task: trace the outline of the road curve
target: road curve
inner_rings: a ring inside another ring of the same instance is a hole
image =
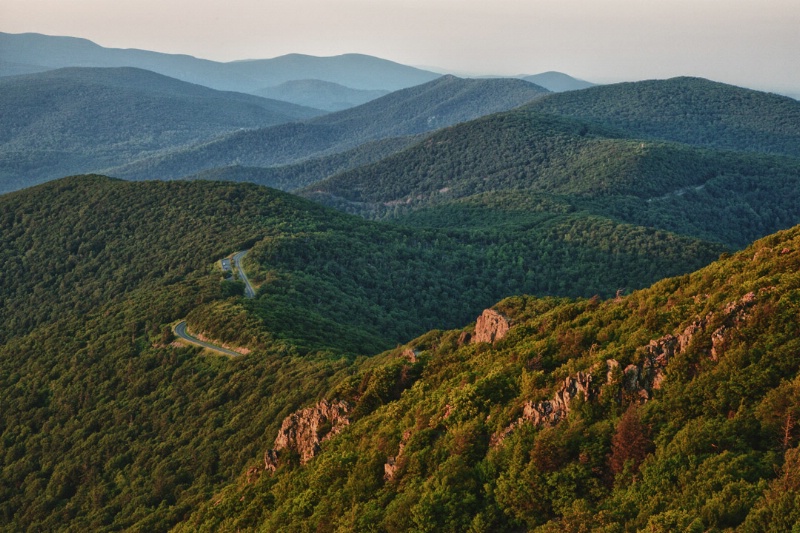
[[[192,344],[198,346],[232,357],[240,357],[242,354],[226,348],[207,342],[201,340],[188,334],[186,321],[184,320],[174,326],[173,330],[176,336],[183,340]],[[237,270],[240,278],[245,283],[245,298],[255,298],[255,291],[250,282],[242,266],[241,261],[250,250],[244,250],[233,255],[232,260],[234,268]],[[223,270],[225,270],[225,259],[222,259]]]
[[[240,357],[242,354],[198,339],[188,334],[186,330],[186,321],[184,320],[177,324],[174,328],[175,335],[183,340],[200,347],[206,348],[231,357]]]
[[[244,257],[250,250],[244,250],[237,253],[233,255],[233,261],[234,265],[238,272],[240,279],[244,282],[245,286],[245,298],[255,298],[255,291],[250,282],[242,266],[241,261]]]

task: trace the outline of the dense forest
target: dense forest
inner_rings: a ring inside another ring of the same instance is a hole
[[[513,297],[494,306],[512,324],[507,334],[494,342],[464,342],[464,332],[477,335],[479,327],[433,332],[375,358],[324,394],[328,405],[347,405],[346,422],[321,427],[322,443],[313,457],[299,456],[300,436],[278,452],[278,462],[253,458],[251,471],[211,499],[178,529],[182,531],[534,531],[538,532],[627,531],[796,531],[800,522],[800,365],[797,354],[800,349],[800,227],[767,238],[693,274],[663,280],[648,289],[608,301]],[[311,416],[309,408],[293,416]]]
[[[620,222],[656,228],[739,248],[768,233],[792,226],[800,219],[800,161],[793,157],[701,149],[672,143],[631,139],[606,127],[523,109],[490,116],[444,130],[380,162],[343,172],[299,191],[302,195],[337,208],[371,218],[391,220],[401,225],[445,227],[521,225],[534,222],[548,209],[605,217]]]
[[[669,140],[693,145],[720,149],[750,151],[800,156],[800,102],[792,98],[728,85],[700,78],[679,77],[666,80],[655,80],[598,86],[584,90],[555,94],[531,104],[530,108],[541,112],[565,116],[618,128],[638,137]]]
[[[179,522],[261,453],[267,433],[275,433],[283,418],[357,370],[363,358],[434,328],[459,327],[501,296],[521,292],[526,288],[590,296],[609,287],[632,288],[711,260],[721,249],[670,234],[597,220],[550,219],[550,236],[527,241],[508,236],[505,242],[479,232],[458,235],[378,224],[338,213],[296,197],[253,185],[212,182],[124,182],[95,175],[63,179],[0,197],[3,341],[0,352],[2,492],[0,518],[10,529],[55,529],[65,523],[94,530],[128,528],[163,530]],[[191,328],[214,339],[250,349],[249,356],[234,361],[203,355],[198,349],[174,346],[170,323],[187,317]],[[250,247],[245,266],[259,287],[256,299],[244,300],[215,264],[222,256]]]

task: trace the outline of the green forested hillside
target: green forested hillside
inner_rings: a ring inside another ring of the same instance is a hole
[[[545,94],[547,90],[522,80],[504,79],[471,80],[445,76],[427,83],[395,92],[362,105],[298,124],[285,125],[233,134],[206,144],[148,159],[109,171],[115,176],[134,179],[167,179],[190,175],[208,169],[236,164],[244,166],[266,167],[291,164],[311,158],[342,152],[367,142],[393,137],[419,134],[492,113],[517,107]]]
[[[448,227],[524,224],[543,210],[583,212],[633,224],[657,228],[740,247],[763,235],[800,223],[800,163],[795,158],[728,151],[712,151],[671,143],[633,139],[601,126],[523,109],[490,116],[444,130],[397,154],[379,162],[344,172],[305,188],[301,194],[340,209],[375,218],[389,218],[403,224]]]
[[[462,330],[433,332],[373,359],[324,394],[329,403],[347,402],[346,426],[338,420],[338,436],[323,426],[321,450],[302,466],[293,444],[277,452],[274,474],[259,456],[251,459],[253,470],[212,498],[179,527],[178,531],[502,531],[569,532],[700,531],[793,532],[800,523],[800,364],[800,227],[765,238],[743,251],[692,274],[666,280],[622,298],[605,301],[513,297],[494,306],[512,325],[506,336],[494,342],[463,343]],[[268,432],[261,448],[272,449],[275,432]]]
[[[293,191],[322,180],[330,176],[366,165],[377,162],[414,144],[426,134],[421,134],[416,136],[396,137],[364,143],[350,150],[335,154],[307,160],[299,163],[274,167],[249,167],[237,165],[208,169],[187,177],[187,179],[221,180],[225,181],[248,182],[288,191]]]
[[[76,528],[99,530],[127,528],[160,532],[188,517],[189,512],[238,475],[290,412],[314,400],[360,367],[359,355],[371,355],[433,328],[457,327],[504,295],[527,291],[590,296],[636,286],[707,263],[721,249],[695,240],[596,219],[544,216],[541,222],[547,233],[498,235],[480,231],[453,233],[412,229],[367,222],[279,192],[251,185],[213,182],[126,182],[95,176],[66,178],[0,197],[0,260],[4,266],[0,286],[2,334],[0,345],[0,466],[0,523],[8,530]],[[191,330],[251,350],[246,357],[232,361],[202,354],[196,349],[172,345],[171,323],[187,317]],[[253,281],[260,285],[256,299],[247,300],[235,295],[235,286],[223,281],[215,262],[226,254],[251,247],[245,264]]]
[[[0,117],[0,192],[6,192],[73,173],[87,172],[118,165],[166,150],[210,139],[229,132],[268,126],[317,116],[323,112],[287,103],[238,93],[222,92],[183,82],[140,69],[126,68],[112,69],[68,68],[37,74],[0,79]]]
[[[401,138],[279,169],[249,169],[246,157],[227,161],[240,166],[216,171],[235,180],[252,173],[287,188],[316,174],[347,170],[304,191],[343,210],[389,221],[369,221],[254,184],[204,181],[128,182],[97,176],[73,176],[0,197],[0,524],[5,530],[265,531],[738,531],[794,531],[800,505],[799,397],[800,227],[766,238],[731,257],[727,253],[766,233],[799,223],[800,162],[794,156],[701,148],[654,139],[611,125],[524,108],[445,129],[409,145]],[[240,154],[256,154],[264,143],[287,160],[310,145],[321,155],[351,129],[359,140],[380,133],[364,109],[248,134]],[[410,92],[421,108],[388,99],[381,108],[400,130],[417,127],[425,113],[463,110],[463,95],[489,88],[447,78]],[[241,349],[245,356],[229,360],[176,343],[170,325],[185,318],[192,332]],[[217,260],[246,248],[245,269],[257,288],[256,298],[243,299],[240,284],[224,280]],[[174,168],[205,168],[201,152],[187,152]],[[335,406],[344,421],[323,415],[320,407]],[[500,300],[479,325],[462,327]],[[396,154],[375,163],[373,152]]]
[[[636,137],[669,140],[698,146],[800,156],[800,102],[791,98],[732,86],[699,78],[680,77],[666,80],[656,80],[599,86],[585,90],[552,95],[530,106],[541,112],[561,115],[623,129]]]

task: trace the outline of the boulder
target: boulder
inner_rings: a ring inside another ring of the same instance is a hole
[[[411,348],[406,348],[402,353],[402,357],[403,357],[411,363],[413,364],[417,362],[417,357],[419,353],[418,351]]]
[[[474,334],[472,336],[471,343],[493,343],[505,337],[511,325],[509,319],[503,315],[491,309],[486,309],[477,320]]]

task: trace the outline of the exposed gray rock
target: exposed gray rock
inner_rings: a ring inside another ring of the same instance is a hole
[[[265,470],[273,471],[277,468],[280,451],[290,450],[299,454],[301,464],[305,464],[319,452],[321,443],[340,433],[349,423],[348,414],[351,408],[345,401],[336,401],[330,402],[323,400],[315,406],[299,410],[285,418],[275,440],[273,448],[267,451],[264,458]]]
[[[479,343],[484,342],[489,343],[493,343],[505,337],[511,325],[509,319],[503,315],[491,309],[486,309],[477,320],[475,330],[470,342],[473,343]]]
[[[710,355],[713,360],[717,361],[724,351],[727,346],[730,331],[735,329],[746,321],[749,316],[748,309],[756,302],[756,296],[754,292],[749,292],[739,299],[726,305],[723,311],[724,314],[722,323],[711,335],[712,346]]]
[[[552,399],[540,402],[526,402],[523,406],[523,415],[501,432],[492,436],[490,444],[494,446],[498,445],[519,426],[525,423],[530,423],[537,427],[548,425],[554,425],[563,419],[569,414],[572,401],[581,394],[586,401],[591,399],[593,394],[591,389],[592,375],[584,372],[577,372],[575,376],[567,377],[557,391]]]
[[[619,386],[620,396],[632,401],[647,402],[652,396],[654,391],[660,389],[666,376],[666,368],[674,357],[688,351],[698,334],[704,333],[710,324],[720,324],[713,312],[704,317],[695,319],[676,335],[668,334],[651,341],[640,349],[641,359],[638,364],[629,364],[622,370],[619,362],[613,359],[606,360],[606,384]],[[537,427],[556,424],[569,414],[571,402],[580,394],[589,402],[599,394],[592,387],[591,373],[578,372],[575,376],[568,377],[551,400],[524,403],[522,416],[500,432],[492,436],[491,443],[494,447],[499,444],[522,423],[530,423]],[[711,335],[712,346],[709,356],[716,361],[727,343],[728,332],[745,322],[749,316],[748,310],[756,301],[755,293],[750,292],[737,300],[729,303],[722,310],[721,323]],[[595,365],[594,370],[601,370]]]

